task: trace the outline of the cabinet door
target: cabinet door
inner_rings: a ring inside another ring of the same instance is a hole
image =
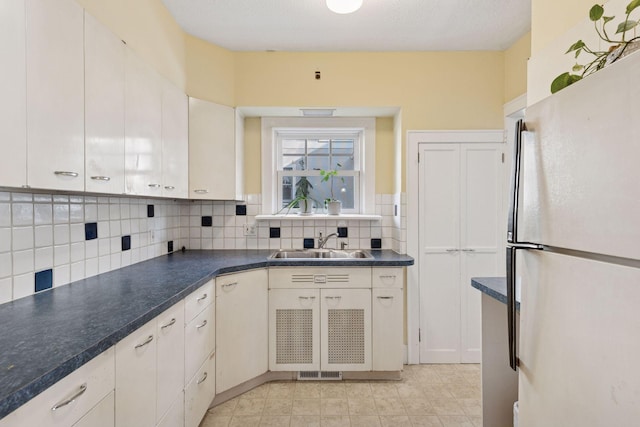
[[[268,277],[265,269],[217,277],[216,282],[216,341],[217,366],[216,375],[216,392],[220,393],[266,372],[268,367]]]
[[[184,404],[184,392],[181,390],[178,397],[175,400],[164,416],[157,425],[157,427],[180,427],[184,426],[185,419]]]
[[[126,53],[125,95],[125,190],[127,194],[158,196],[162,194],[162,178],[161,173],[162,163],[161,140],[162,118],[161,105],[162,95],[159,77],[156,72],[147,65],[131,50],[127,48]]]
[[[269,370],[274,371],[316,371],[320,369],[320,293],[318,289],[270,289],[269,294]]]
[[[156,323],[155,319],[128,336],[117,344],[115,350],[116,384],[116,426],[121,427],[137,426],[135,427],[156,426],[156,354],[157,350]]]
[[[27,184],[26,168],[27,164],[26,119],[26,64],[25,41],[25,0],[3,0],[0,4],[0,51],[3,55],[2,74],[0,81],[0,144],[0,150],[3,154],[0,160],[0,186],[20,187]]]
[[[216,371],[216,357],[214,352],[210,357],[207,358],[191,381],[185,388],[185,427],[198,427],[203,418],[215,395],[216,389],[216,377],[214,374]]]
[[[162,104],[162,195],[168,197],[188,198],[188,99],[181,90],[167,81],[163,81]]]
[[[371,289],[321,289],[321,371],[358,371],[371,370]]]
[[[403,369],[403,290],[396,288],[376,288],[372,290],[372,363],[374,371],[398,371]]]
[[[90,14],[85,13],[85,178],[85,189],[89,192],[120,194],[124,193],[124,116],[125,102],[124,97],[125,75],[125,44]]]
[[[185,369],[183,383],[187,384],[191,379],[207,357],[213,351],[215,344],[215,305],[211,304],[185,326]]]
[[[157,382],[156,421],[160,421],[171,405],[182,392],[184,384],[184,365],[185,343],[184,320],[184,301],[181,301],[157,317],[156,333],[157,339]]]
[[[84,190],[84,106],[83,9],[73,0],[26,0],[26,13],[27,138],[28,183],[31,187],[78,191]]]
[[[211,199],[234,200],[236,195],[236,172],[235,123],[235,113],[233,108],[193,98],[189,98],[189,199]]]
[[[112,391],[75,424],[72,427],[114,427],[115,424],[114,413],[115,402],[114,391]]]

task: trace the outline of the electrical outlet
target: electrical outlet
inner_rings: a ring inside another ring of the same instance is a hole
[[[244,233],[243,231],[244,236],[256,236],[256,226],[254,222],[254,224],[250,224],[246,223],[248,224],[244,224]]]

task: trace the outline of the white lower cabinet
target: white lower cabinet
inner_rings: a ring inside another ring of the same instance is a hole
[[[216,393],[216,356],[214,351],[205,361],[190,382],[185,388],[185,427],[197,427],[204,416]]]
[[[156,416],[156,383],[157,361],[156,356],[157,352],[156,321],[152,320],[116,344],[116,426],[122,427],[137,426],[135,427],[155,426]]]
[[[49,388],[1,420],[0,427],[22,427],[45,426],[49,427],[70,426],[80,421],[78,425],[84,426],[82,418],[90,413],[95,406],[100,403],[100,411],[113,413],[113,401],[100,402],[113,391],[115,378],[114,367],[114,348],[112,347],[96,357]],[[113,421],[109,424],[107,419],[104,424],[95,424],[99,426],[113,426]]]
[[[185,368],[183,381],[186,385],[192,378],[205,360],[214,349],[215,343],[215,304],[208,304],[210,305],[185,326],[185,340],[186,344],[185,351]]]
[[[246,272],[221,276],[216,279],[216,392],[220,393],[264,373],[268,370],[268,277],[266,269],[259,269]]]
[[[320,293],[321,297],[321,369],[329,371],[366,371],[371,369],[371,289],[322,289]]]
[[[84,416],[79,421],[72,426],[75,427],[113,427],[115,422],[115,415],[114,411],[115,401],[115,394],[113,390]]]
[[[182,396],[184,385],[184,373],[185,369],[184,358],[185,328],[184,330],[185,317],[184,301],[180,301],[157,318],[156,326],[157,346],[157,368],[156,375],[157,381],[156,422],[160,422],[167,412],[173,407],[182,406]],[[180,405],[174,403],[179,399]]]
[[[157,427],[180,427],[184,426],[185,419],[184,392],[181,390],[179,395],[168,409],[163,417],[157,425]]]
[[[375,371],[398,371],[403,369],[403,289],[391,288],[387,289],[375,288],[372,291],[372,369]]]

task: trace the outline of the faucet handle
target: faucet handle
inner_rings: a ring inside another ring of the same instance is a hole
[[[347,242],[343,241],[340,242],[341,248],[341,250],[345,250],[345,247],[348,246]]]

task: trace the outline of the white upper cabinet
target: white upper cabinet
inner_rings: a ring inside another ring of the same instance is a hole
[[[28,178],[26,183],[32,187],[79,191],[84,190],[84,88],[83,29],[84,15],[83,10],[76,2],[69,0],[26,0],[26,65]]]
[[[167,81],[164,81],[162,95],[162,195],[167,197],[188,198],[188,169],[189,165],[188,152],[188,98],[183,91]]]
[[[198,199],[235,200],[239,195],[236,186],[237,176],[243,172],[238,170],[237,157],[238,151],[236,146],[235,129],[235,110],[229,107],[194,98],[189,98],[189,198]]]
[[[27,184],[26,169],[26,64],[25,41],[25,0],[3,0],[0,4],[0,52],[2,52],[3,60],[0,83],[0,137],[0,149],[3,155],[0,159],[0,186],[7,186],[18,187]]]
[[[118,194],[124,193],[124,143],[125,125],[124,121],[125,101],[124,97],[125,83],[125,44],[89,14],[85,12],[85,171],[86,175],[85,190],[91,192]]]
[[[162,121],[162,89],[159,76],[132,51],[127,48],[126,55],[125,94],[125,192],[128,194],[158,196],[162,196],[162,149],[161,145]]]

